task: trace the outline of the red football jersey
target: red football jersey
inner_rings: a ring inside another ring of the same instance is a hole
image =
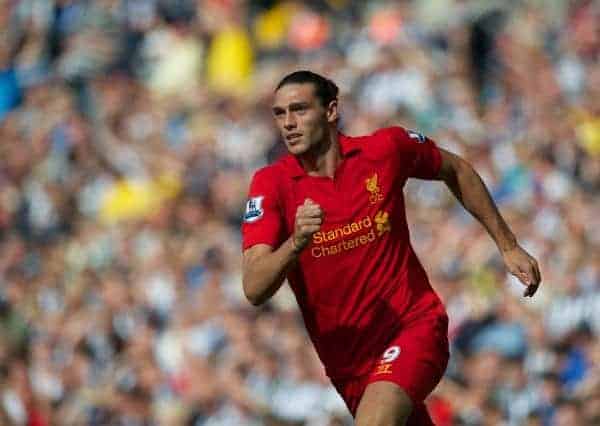
[[[343,160],[336,170],[334,178],[309,176],[291,153],[256,172],[251,183],[242,229],[244,250],[261,242],[277,249],[293,232],[296,209],[308,198],[320,205],[324,213],[324,223],[300,256],[298,265],[287,273],[287,277],[302,312],[306,327],[329,376],[336,379],[365,374],[381,356],[387,342],[406,325],[419,321],[429,321],[446,314],[442,303],[430,285],[425,272],[411,247],[404,205],[403,186],[409,177],[434,178],[441,168],[441,155],[434,142],[418,133],[391,126],[364,137],[350,137],[338,134]]]

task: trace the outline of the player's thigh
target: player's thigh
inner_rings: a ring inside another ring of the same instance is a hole
[[[407,393],[399,386],[394,383],[386,381],[379,381],[371,383],[367,386],[358,406],[355,421],[356,426],[404,426],[411,413],[413,404]]]
[[[387,347],[381,353],[367,381],[367,385],[381,381],[394,383],[402,389],[411,399],[414,404],[421,404],[441,380],[446,368],[449,357],[449,347],[446,332],[445,323],[438,325],[434,323],[405,329],[389,342]]]

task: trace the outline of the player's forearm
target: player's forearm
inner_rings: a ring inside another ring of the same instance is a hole
[[[273,296],[283,283],[288,267],[295,262],[298,256],[289,238],[276,250],[244,261],[243,272],[243,287],[246,298],[255,306],[261,305]]]
[[[466,161],[460,161],[455,168],[455,172],[449,178],[445,180],[446,184],[460,202],[486,229],[497,245],[500,251],[506,251],[514,248],[517,244],[516,238],[502,217],[489,192],[483,181],[474,169]]]

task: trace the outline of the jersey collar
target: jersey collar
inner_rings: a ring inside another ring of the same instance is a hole
[[[362,148],[356,139],[338,132],[338,140],[342,156],[346,158],[356,153],[360,152]],[[284,164],[292,178],[298,178],[306,175],[306,172],[296,157],[288,153],[284,158]]]

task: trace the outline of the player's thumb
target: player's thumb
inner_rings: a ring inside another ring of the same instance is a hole
[[[315,205],[316,204],[312,199],[308,198],[307,197],[304,201],[304,205],[308,206],[312,205]]]

